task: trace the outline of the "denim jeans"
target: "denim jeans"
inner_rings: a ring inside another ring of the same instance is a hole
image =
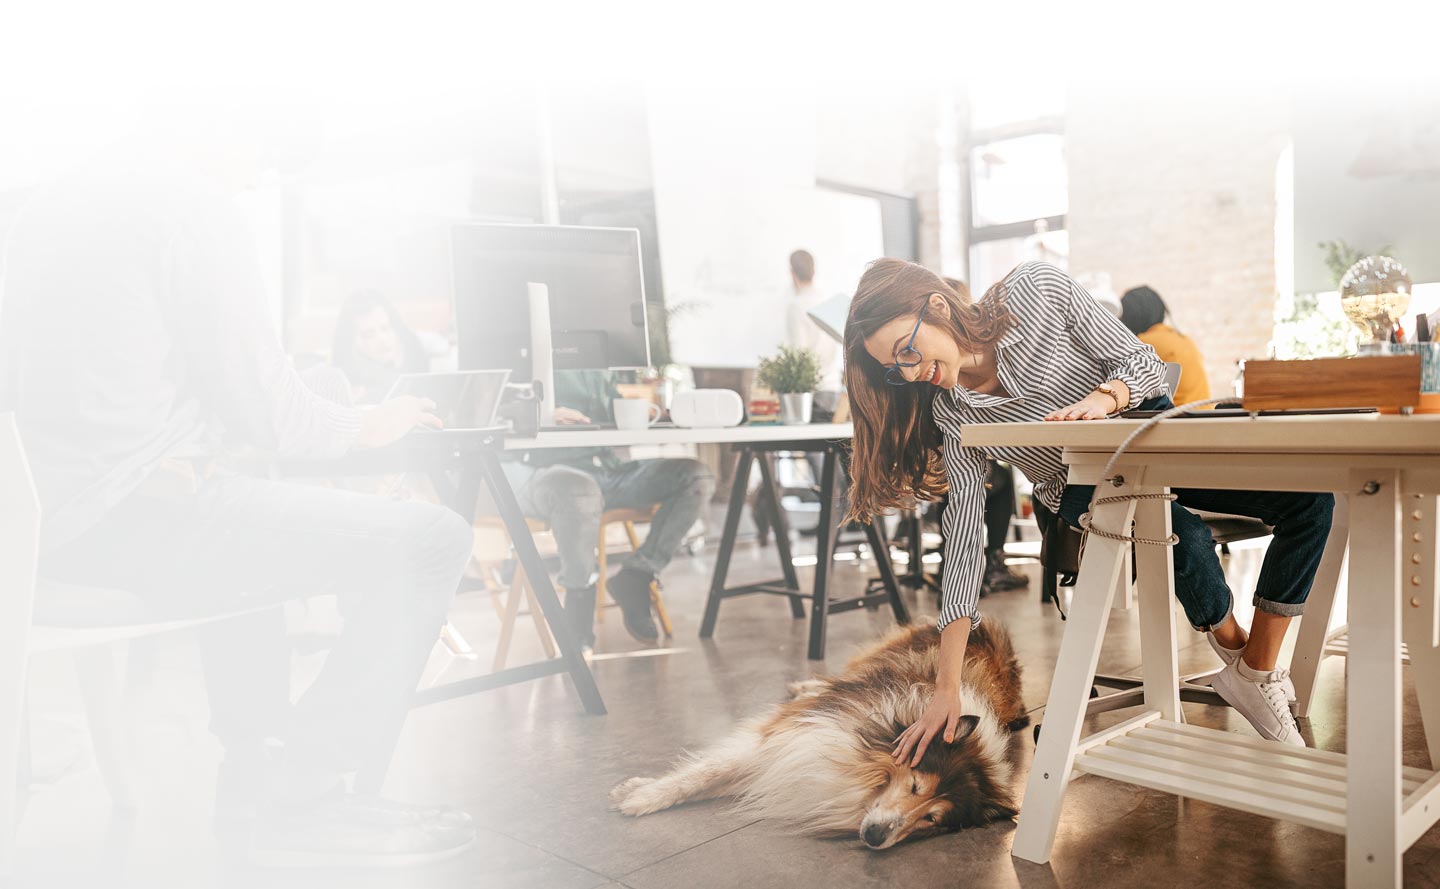
[[[1303,612],[1331,526],[1334,498],[1330,493],[1309,493],[1187,489],[1173,489],[1178,499],[1171,503],[1172,530],[1180,540],[1173,548],[1176,594],[1192,626],[1201,631],[1220,625],[1230,616],[1233,600],[1208,525],[1187,508],[1257,518],[1274,528],[1255,590],[1254,605],[1258,610],[1282,616],[1298,616]],[[1070,484],[1063,493],[1059,514],[1072,526],[1078,528],[1080,516],[1089,509],[1095,486]],[[1142,402],[1141,409],[1158,410],[1173,406],[1167,396]]]
[[[502,465],[525,515],[547,521],[557,542],[561,564],[559,583],[569,591],[593,585],[599,576],[596,549],[601,515],[605,510],[621,508],[644,509],[660,504],[642,546],[627,562],[656,575],[664,569],[712,496],[715,486],[714,474],[704,463],[689,459],[656,459],[628,462],[614,468],[557,465],[539,468],[516,462]]]
[[[290,647],[283,613],[276,608],[198,627],[213,729],[231,757],[258,756],[263,739],[276,735],[285,741],[287,761],[307,771],[337,774],[357,769],[357,788],[378,791],[410,708],[412,697],[471,552],[474,536],[469,522],[443,506],[248,477],[218,477],[205,482],[194,495],[158,497],[136,492],[91,530],[42,560],[42,576],[65,583],[113,587],[137,594],[161,614],[199,614],[327,593],[336,594],[344,624],[318,675],[292,708],[290,704]]]

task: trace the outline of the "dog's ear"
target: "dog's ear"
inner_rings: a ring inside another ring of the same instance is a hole
[[[957,722],[953,740],[951,743],[956,744],[960,743],[970,736],[974,731],[978,725],[979,717],[974,715],[964,715]]]
[[[988,800],[983,806],[981,812],[983,821],[987,823],[1012,819],[1018,814],[1018,810],[999,800]]]

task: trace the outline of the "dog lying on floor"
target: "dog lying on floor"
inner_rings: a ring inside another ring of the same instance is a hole
[[[617,810],[632,816],[646,815],[689,801],[731,796],[745,813],[786,823],[803,833],[820,835],[858,832],[867,847],[884,850],[902,841],[982,825],[1017,815],[1010,792],[1012,765],[1007,757],[1008,733],[1030,724],[1022,705],[1020,668],[1006,631],[989,620],[970,633],[962,682],[964,713],[950,745],[937,735],[917,767],[892,760],[896,737],[920,716],[934,692],[940,637],[934,626],[902,628],[851,661],[841,674],[791,684],[792,699],[760,717],[747,721],[726,739],[700,753],[687,756],[664,776],[632,778],[615,787],[610,796]]]

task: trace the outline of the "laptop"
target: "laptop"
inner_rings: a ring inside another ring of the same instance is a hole
[[[441,418],[446,431],[491,431],[501,427],[496,417],[511,371],[506,369],[427,373],[410,373],[400,375],[387,394],[387,399],[403,395],[411,395],[432,400],[436,405],[436,414]]]

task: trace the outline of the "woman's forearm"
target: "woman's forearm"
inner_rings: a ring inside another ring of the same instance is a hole
[[[970,618],[963,617],[952,621],[941,631],[941,640],[936,682],[938,690],[946,692],[958,691],[961,682],[965,653],[972,626]]]

